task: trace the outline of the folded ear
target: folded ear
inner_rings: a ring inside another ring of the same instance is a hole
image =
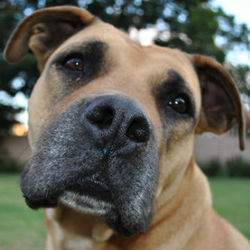
[[[250,114],[248,110],[247,111],[246,107],[243,107],[243,110],[245,119],[246,129],[246,134],[249,130],[250,132]]]
[[[237,123],[239,128],[239,139],[240,149],[243,150],[245,146],[245,112],[240,97],[238,89],[234,81],[231,77],[221,65],[213,59],[208,57],[198,55],[194,55],[192,58],[199,78],[202,96],[202,107],[200,116],[200,120],[196,129],[197,133],[210,132],[218,134],[224,133]]]
[[[83,9],[71,6],[61,6],[59,7],[46,8],[37,11],[23,20],[14,31],[9,39],[4,52],[4,56],[7,61],[14,63],[19,61],[31,50],[37,57],[40,71],[43,68],[46,61],[51,53],[66,39],[95,20],[95,17],[87,11]]]

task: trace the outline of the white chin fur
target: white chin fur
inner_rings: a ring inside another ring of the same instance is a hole
[[[66,191],[60,196],[59,201],[59,203],[70,207],[80,212],[93,214],[98,215],[104,215],[108,213],[111,209],[112,205],[107,202],[103,201],[96,200],[95,198],[83,195],[80,195],[76,193],[70,191]]]

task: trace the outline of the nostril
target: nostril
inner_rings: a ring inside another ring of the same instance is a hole
[[[108,129],[111,125],[112,124],[115,113],[115,112],[112,107],[106,106],[100,106],[93,109],[86,114],[86,117],[90,123],[96,126],[100,129]]]
[[[128,128],[126,134],[129,139],[135,142],[146,142],[149,140],[150,134],[150,130],[148,121],[145,118],[141,117],[137,117],[133,119]]]

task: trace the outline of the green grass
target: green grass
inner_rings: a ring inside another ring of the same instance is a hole
[[[9,175],[5,174],[0,176],[0,250],[43,250],[46,236],[43,215],[43,210],[33,211],[26,206],[19,188],[19,175]],[[247,237],[250,238],[250,179],[229,179],[215,178],[210,180],[213,193],[214,205],[219,214],[220,214],[228,220]]]
[[[227,178],[213,178],[209,180],[211,185],[213,196],[214,206],[216,210],[219,214],[225,218],[230,222],[250,240],[250,179],[235,178],[231,179]]]
[[[45,228],[44,227],[43,210],[33,211],[26,206],[23,199],[19,186],[19,175],[15,175],[1,174],[0,177],[0,250],[40,250],[44,249],[44,245],[46,236]]]

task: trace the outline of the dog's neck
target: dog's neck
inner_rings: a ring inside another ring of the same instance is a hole
[[[164,227],[164,235],[168,235],[168,239],[163,240],[168,243],[169,249],[182,249],[196,232],[203,222],[202,217],[212,206],[212,199],[209,185],[206,178],[193,159],[192,159],[181,180],[175,180],[180,182],[176,191],[170,198],[167,189],[162,190],[162,193],[156,203],[156,211],[154,220],[151,227],[151,232],[155,228],[159,229]],[[184,230],[185,226],[189,228]],[[170,185],[176,186],[174,183]],[[185,234],[181,235],[183,231]],[[180,229],[182,226],[183,230]],[[193,226],[189,225],[193,224]]]
[[[164,227],[164,235],[168,235],[168,239],[164,238],[164,242],[169,241],[170,246],[177,243],[184,246],[196,231],[202,222],[201,220],[202,216],[207,209],[211,209],[211,196],[209,186],[205,177],[193,159],[192,159],[185,171],[182,178],[174,181],[179,182],[178,187],[170,196],[169,193],[168,186],[165,186],[157,199],[155,207],[155,216],[150,231],[131,238],[123,240],[110,229],[98,218],[87,215],[82,215],[68,208],[60,208],[46,211],[47,215],[47,225],[49,233],[53,233],[53,228],[59,224],[63,235],[53,235],[53,238],[61,238],[61,244],[65,245],[68,239],[72,242],[72,235],[76,235],[79,240],[79,244],[83,244],[83,242],[89,246],[93,246],[102,242],[107,246],[111,240],[113,246],[117,244],[113,242],[120,242],[119,244],[124,241],[128,244],[134,244],[138,239],[147,241],[148,238],[157,236],[158,234],[154,231]],[[187,230],[178,230],[182,227],[187,227],[191,223],[197,223],[191,227],[193,231]],[[188,232],[190,234],[180,235],[176,232]],[[172,249],[176,249],[175,244]],[[160,243],[161,239],[157,239]]]

